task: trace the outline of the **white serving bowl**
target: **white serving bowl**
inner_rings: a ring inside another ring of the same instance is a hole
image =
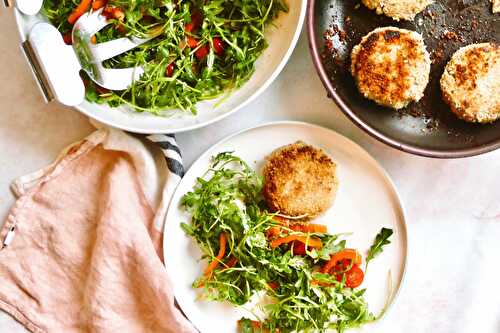
[[[290,57],[299,37],[304,22],[307,0],[288,0],[289,12],[281,15],[269,26],[265,33],[269,46],[260,57],[256,63],[256,70],[252,77],[239,89],[234,91],[219,104],[217,99],[209,101],[204,101],[197,104],[198,115],[193,115],[177,109],[174,116],[166,117],[155,116],[148,113],[137,113],[125,105],[118,108],[112,108],[104,104],[97,104],[86,101],[75,107],[82,113],[102,123],[125,130],[138,133],[177,133],[203,127],[219,120],[242,108],[260,95],[274,80],[279,74]],[[32,16],[25,15],[15,9],[15,15],[22,41],[26,40],[31,27],[38,22],[46,21],[42,15]]]

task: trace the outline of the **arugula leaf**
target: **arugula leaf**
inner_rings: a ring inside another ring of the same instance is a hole
[[[365,271],[367,270],[368,264],[368,263],[378,255],[383,252],[383,247],[391,243],[392,242],[388,239],[392,236],[394,230],[385,227],[381,229],[381,230],[377,235],[373,243],[368,252],[368,254],[366,260]]]
[[[254,333],[254,327],[252,326],[252,322],[251,320],[246,318],[243,318],[239,320],[239,329],[240,333]]]
[[[313,256],[314,259],[318,258],[322,260],[328,261],[330,258],[332,254],[339,252],[345,249],[346,243],[345,239],[337,243],[334,242],[337,240],[337,236],[333,235],[334,236],[330,236],[328,240],[324,243],[323,247],[318,251],[313,249],[313,253],[317,251],[317,257]]]

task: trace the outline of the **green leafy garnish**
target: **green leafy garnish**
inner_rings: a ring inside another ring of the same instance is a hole
[[[322,233],[313,234],[324,244],[320,250],[313,249],[304,255],[293,254],[293,245],[285,244],[272,249],[266,231],[279,224],[267,210],[262,195],[262,180],[248,164],[230,152],[223,152],[214,157],[207,173],[198,179],[194,189],[183,197],[182,205],[191,215],[191,222],[182,224],[183,230],[198,243],[205,259],[212,263],[219,251],[221,232],[225,235],[227,242],[225,254],[209,276],[194,277],[193,288],[199,288],[203,299],[214,301],[226,301],[237,306],[243,305],[257,294],[271,299],[260,306],[261,320],[240,319],[239,324],[240,332],[275,332],[278,328],[281,333],[304,331],[324,332],[331,328],[340,332],[376,320],[375,316],[370,312],[363,296],[365,290],[348,288],[343,280],[339,282],[335,275],[319,273],[319,268],[329,260],[331,255],[344,249],[347,243],[338,236]],[[308,235],[298,231],[288,230],[288,233],[296,232],[304,236]]]
[[[385,227],[381,229],[381,230],[377,235],[373,243],[368,252],[368,254],[366,260],[365,271],[367,270],[368,264],[368,263],[378,255],[383,252],[383,247],[391,243],[392,242],[388,239],[392,236],[394,230]]]
[[[196,114],[196,103],[203,100],[213,99],[241,86],[251,77],[255,69],[255,63],[268,45],[263,32],[281,12],[287,12],[288,8],[284,0],[256,0],[244,1],[222,0],[205,1],[199,0],[180,1],[134,0],[109,0],[107,7],[121,9],[126,14],[122,21],[110,18],[111,24],[95,35],[98,43],[127,36],[145,37],[150,31],[159,29],[164,32],[154,39],[130,51],[104,62],[105,67],[120,68],[143,66],[145,71],[141,78],[124,91],[109,91],[99,87],[90,80],[86,80],[87,92],[86,97],[90,102],[105,103],[113,107],[127,105],[139,112],[147,112],[167,116],[166,110],[179,109]],[[68,34],[73,27],[67,21],[69,15],[77,6],[80,0],[45,0],[42,12],[63,34]],[[193,20],[193,13],[201,13],[199,25],[191,30],[186,28]],[[223,52],[216,52],[221,44],[224,48]],[[195,45],[189,45],[188,39],[194,40]]]

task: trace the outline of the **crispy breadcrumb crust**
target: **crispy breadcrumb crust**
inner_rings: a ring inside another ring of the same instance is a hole
[[[444,101],[450,106],[452,112],[462,119],[469,122],[486,123],[492,122],[500,118],[500,45],[493,43],[481,43],[466,46],[456,51],[446,66],[440,81],[441,89]]]
[[[372,100],[381,105],[397,109],[405,108],[410,102],[420,100],[428,83],[431,63],[429,54],[426,49],[422,36],[417,32],[395,27],[383,27],[374,30],[362,38],[361,42],[353,48],[351,55],[351,71],[360,92],[367,98]]]
[[[413,20],[417,14],[423,11],[426,7],[433,2],[430,0],[362,0],[363,4],[370,9],[375,10],[377,14],[381,15],[382,14],[392,18],[397,21],[402,20]]]
[[[311,218],[327,210],[333,204],[338,185],[336,174],[336,165],[325,152],[299,141],[295,143],[278,149],[269,156],[263,172],[264,176],[264,185],[263,194],[268,206],[271,211],[290,216],[299,216],[306,215]]]

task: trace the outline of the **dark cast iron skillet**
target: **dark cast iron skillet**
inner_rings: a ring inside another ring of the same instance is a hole
[[[457,118],[450,111],[448,105],[443,102],[439,85],[439,80],[446,64],[453,53],[461,47],[472,43],[487,42],[500,42],[500,14],[492,14],[490,0],[437,0],[411,22],[405,21],[398,22],[369,10],[357,0],[308,0],[307,25],[310,49],[314,63],[321,79],[329,95],[355,124],[377,139],[395,148],[418,155],[440,158],[454,158],[476,155],[500,148],[500,120],[492,124],[483,125],[468,123]],[[374,29],[382,26],[394,26],[421,32],[433,63],[431,67],[430,80],[422,100],[398,112],[378,105],[362,96],[358,91],[349,70],[350,62],[350,53],[354,45],[358,44],[363,36]],[[325,30],[333,41],[332,47],[325,49]]]

